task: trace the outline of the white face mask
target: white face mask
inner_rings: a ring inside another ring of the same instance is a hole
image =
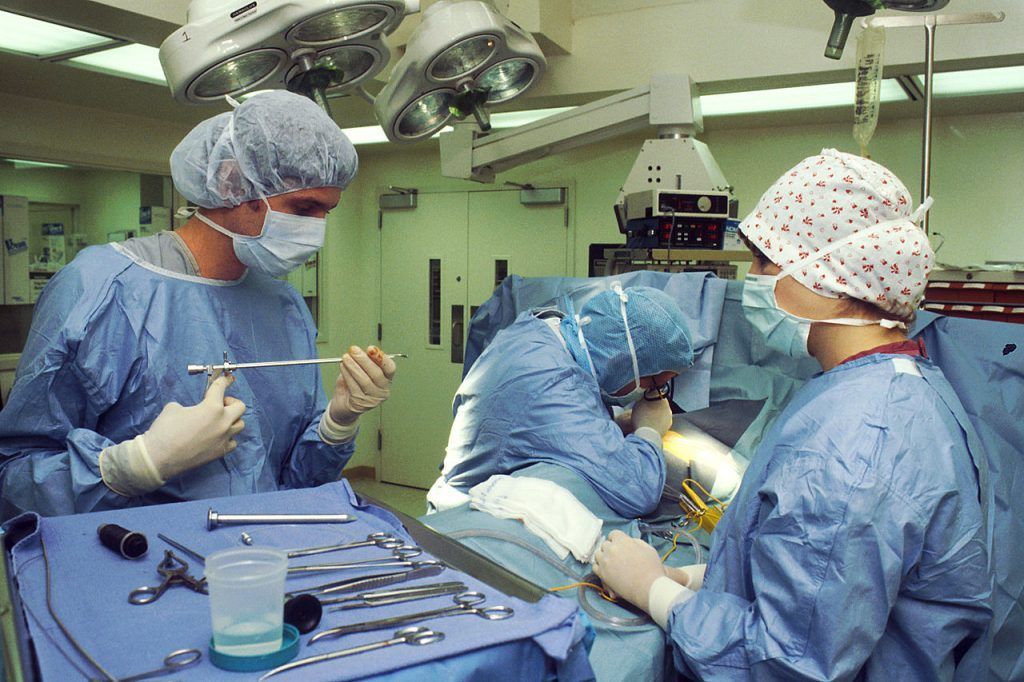
[[[850,326],[867,326],[877,324],[886,328],[907,327],[904,323],[888,319],[874,320],[854,318],[809,319],[795,315],[781,308],[778,304],[775,293],[778,282],[799,267],[803,267],[818,258],[801,261],[776,275],[764,275],[748,274],[744,282],[742,304],[747,321],[760,332],[769,348],[798,359],[811,357],[807,345],[811,323],[823,323]]]
[[[231,238],[236,256],[246,266],[273,277],[283,276],[303,264],[323,246],[327,219],[291,214],[273,210],[264,197],[267,208],[261,233],[256,236],[241,235],[228,231],[199,212],[194,215],[204,223]]]

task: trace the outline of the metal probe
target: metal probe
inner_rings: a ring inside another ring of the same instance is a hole
[[[341,363],[342,357],[334,358],[279,361],[254,362],[244,363],[231,363],[225,359],[223,363],[215,364],[191,364],[187,366],[187,373],[191,375],[206,373],[211,374],[215,371],[221,371],[229,373],[239,369],[292,366],[318,364]],[[386,354],[386,358],[407,358],[408,354],[400,353]]]
[[[347,523],[355,521],[357,517],[346,514],[221,514],[210,508],[208,512],[207,523],[208,530],[212,530],[220,526],[254,524],[303,524],[326,523]]]

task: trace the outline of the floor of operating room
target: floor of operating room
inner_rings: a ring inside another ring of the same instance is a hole
[[[381,482],[369,477],[350,477],[349,481],[355,491],[373,498],[415,518],[421,516],[426,512],[426,490]]]

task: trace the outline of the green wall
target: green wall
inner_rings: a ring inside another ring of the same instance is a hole
[[[946,237],[937,260],[960,265],[988,260],[1024,260],[1024,239],[1021,235],[1021,210],[1017,198],[1024,181],[1024,113],[937,118],[934,127],[932,191],[935,201],[930,228]],[[376,197],[390,185],[428,190],[480,188],[476,183],[441,178],[436,141],[403,148],[372,146],[360,147],[360,172],[331,216],[323,264],[324,318],[321,325],[321,354],[327,356],[353,344],[373,344],[379,308],[380,279]],[[614,242],[620,239],[611,206],[645,136],[631,135],[526,165],[498,176],[497,182],[565,184],[571,188],[571,221],[573,233],[574,274],[587,275],[587,248],[591,242]],[[776,178],[801,159],[829,146],[852,152],[857,150],[848,125],[822,125],[724,130],[719,128],[702,136],[735,189],[742,217]],[[920,123],[913,119],[880,124],[869,150],[875,160],[891,168],[906,183],[915,199],[920,192]],[[376,415],[365,415],[354,465],[376,465]],[[333,386],[337,371],[332,367],[323,369],[326,386]],[[400,390],[427,391],[432,387],[399,385]]]

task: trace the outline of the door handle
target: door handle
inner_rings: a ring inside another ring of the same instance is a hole
[[[464,360],[464,305],[451,305],[451,347],[450,358],[452,363],[458,364],[462,364]]]

